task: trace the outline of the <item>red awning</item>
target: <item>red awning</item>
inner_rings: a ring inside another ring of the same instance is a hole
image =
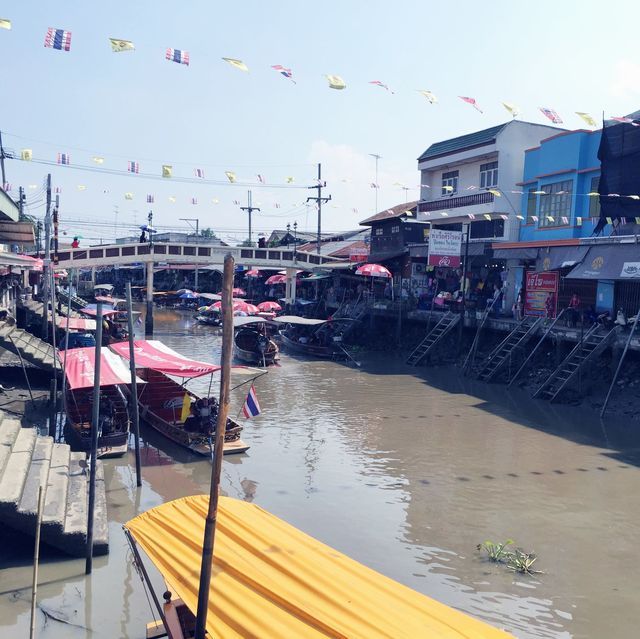
[[[87,307],[80,310],[81,313],[95,317],[97,314],[97,309]],[[107,317],[118,313],[118,311],[111,309],[107,309],[103,308],[102,313],[103,317]]]
[[[168,347],[158,340],[134,340],[135,360],[136,368],[147,368],[167,374],[183,378],[193,378],[219,371],[221,367],[200,361],[187,358]],[[109,345],[112,350],[125,359],[129,360],[129,345],[126,341]]]
[[[70,330],[95,331],[96,329],[96,321],[92,319],[80,318],[73,317],[67,318],[68,317],[57,316],[56,321],[58,328],[67,329],[67,319],[68,321],[68,326]]]
[[[95,347],[71,349],[66,351],[66,361],[65,372],[71,390],[94,387],[95,355]],[[107,349],[102,349],[100,363],[100,387],[106,386],[131,383],[130,371],[122,359]],[[65,359],[65,351],[58,353],[60,361],[64,363]],[[137,383],[146,383],[142,380],[137,379]]]

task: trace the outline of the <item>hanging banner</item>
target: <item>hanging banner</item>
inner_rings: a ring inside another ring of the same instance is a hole
[[[355,249],[351,251],[350,250],[349,259],[350,262],[367,262],[369,258],[369,251],[365,248],[361,249]]]
[[[545,316],[555,318],[557,311],[558,277],[558,271],[537,272],[533,271],[526,271],[526,290],[524,304],[524,314],[528,316],[544,317]]]
[[[432,266],[456,268],[460,266],[461,262],[461,255],[462,235],[462,231],[455,231],[432,229],[429,234],[429,245],[428,264]]]

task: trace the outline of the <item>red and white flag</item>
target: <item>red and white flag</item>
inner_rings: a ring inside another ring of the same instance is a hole
[[[252,384],[242,409],[244,414],[245,418],[249,419],[258,415],[261,413],[260,405],[259,404],[254,385]]]
[[[475,99],[470,97],[460,96],[458,96],[460,99],[474,107],[477,110],[481,113],[483,113],[483,112],[478,105]]]
[[[563,121],[556,111],[552,109],[544,107],[539,107],[539,110],[551,121],[556,124],[562,124]]]

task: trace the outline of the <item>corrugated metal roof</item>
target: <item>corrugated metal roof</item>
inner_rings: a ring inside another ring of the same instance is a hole
[[[410,211],[414,214],[417,207],[418,202],[416,201],[406,203],[397,205],[380,212],[360,222],[361,225],[370,225],[371,223],[399,217],[402,217],[406,211]]]
[[[0,243],[35,244],[33,225],[31,223],[21,222],[0,221]]]
[[[510,122],[509,122],[483,130],[460,136],[432,144],[417,160],[420,161],[433,158],[476,147],[490,144],[494,142],[497,136]]]

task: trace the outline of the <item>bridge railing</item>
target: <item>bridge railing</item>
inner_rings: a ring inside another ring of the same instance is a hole
[[[294,251],[287,247],[271,248],[209,246],[181,243],[165,243],[143,244],[138,243],[97,246],[59,251],[58,256],[58,265],[73,267],[75,262],[82,265],[94,261],[106,261],[111,264],[119,262],[160,262],[173,260],[186,263],[191,259],[198,263],[205,263],[209,260],[216,263],[222,263],[226,254],[231,253],[239,263],[246,262],[269,262],[280,263],[285,262],[314,266],[329,262],[339,261],[335,258],[299,251]]]

